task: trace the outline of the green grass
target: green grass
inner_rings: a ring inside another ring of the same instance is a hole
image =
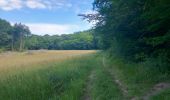
[[[5,74],[0,80],[0,100],[81,100],[85,93],[84,89],[85,90],[88,84],[88,79],[90,74],[94,71],[94,76],[90,83],[91,87],[89,91],[88,91],[92,100],[126,100],[130,98],[135,96],[140,97],[145,94],[156,84],[162,82],[170,82],[170,75],[166,72],[163,71],[149,63],[150,62],[140,63],[141,64],[127,62],[117,58],[116,59],[112,59],[105,57],[106,61],[106,66],[104,67],[102,63],[102,54],[89,54],[81,56],[75,57],[71,59],[63,60],[60,62],[51,62],[47,64],[40,64],[35,65],[35,68],[30,65],[32,69],[28,70],[19,70],[12,74],[7,75]],[[157,95],[152,97],[151,100],[169,100],[170,96],[169,97],[170,92],[168,88],[167,90],[161,92]],[[114,78],[119,79],[128,89],[128,98],[125,98],[122,93],[119,86],[115,83]],[[114,77],[109,73],[111,70],[114,74]],[[23,67],[18,67],[21,68]]]
[[[115,73],[115,77],[121,81],[128,89],[129,93],[129,97],[133,97],[135,96],[140,97],[150,91],[151,88],[156,84],[163,82],[170,82],[170,75],[168,71],[163,70],[159,67],[156,66],[156,62],[149,61],[141,63],[136,63],[128,62],[124,60],[118,58],[114,58],[110,59],[111,58],[107,58],[105,59],[109,59],[107,63],[109,64],[107,65],[110,69],[111,70]],[[164,100],[163,98],[162,100]]]
[[[34,70],[26,72],[19,72],[15,75],[9,76],[2,80],[0,80],[0,100],[49,100],[47,99],[54,100],[59,100],[57,99],[64,100],[77,100],[81,97],[83,88],[84,88],[85,81],[90,71],[97,62],[94,55],[88,55],[90,56],[86,56],[75,58],[71,60],[64,61],[60,63],[51,63],[48,68],[42,69]]]
[[[158,95],[151,97],[151,100],[170,100],[170,89],[167,89],[163,91],[158,94]]]
[[[92,90],[92,94],[93,100],[123,100],[124,97],[123,97],[122,93],[118,87],[116,83],[115,85],[114,79],[111,76],[106,70],[104,67],[101,67],[96,70],[96,75],[94,81],[92,85],[93,86]]]
[[[68,59],[60,62],[53,62],[46,64],[42,65],[42,64],[34,66],[37,68],[30,70],[20,70],[10,75],[4,76],[4,77],[0,79],[0,100],[82,100],[85,93],[85,88],[86,90],[87,85],[92,85],[92,87],[88,92],[92,95],[90,96],[92,100],[123,100],[123,97],[121,92],[117,85],[115,84],[113,79],[103,66],[102,63],[102,56],[98,54],[91,54],[87,55],[76,57],[72,59]],[[95,76],[93,80],[91,80],[93,84],[88,84],[88,80],[89,76],[92,71],[95,71]]]

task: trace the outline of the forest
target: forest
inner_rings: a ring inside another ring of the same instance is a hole
[[[48,35],[41,36],[32,34],[27,26],[23,24],[19,23],[17,23],[12,26],[8,21],[1,19],[0,20],[0,51],[4,51],[9,50],[15,51],[34,50],[44,49],[49,50],[83,50],[98,49],[97,43],[98,43],[99,38],[92,33],[94,33],[93,30],[89,30],[80,32],[76,32],[71,34],[55,35],[51,36],[47,34]]]
[[[83,14],[79,15],[81,16],[86,20],[92,22],[97,22],[95,28],[95,33],[97,33],[97,35],[101,37],[102,45],[99,45],[105,50],[107,50],[112,57],[115,56],[131,61],[138,62],[145,61],[151,58],[153,58],[165,63],[169,63],[170,61],[170,12],[170,1],[168,0],[95,0],[93,4],[93,9],[99,13],[93,14]],[[161,64],[162,65],[157,65],[163,67],[168,67],[169,64],[165,64],[165,66]]]

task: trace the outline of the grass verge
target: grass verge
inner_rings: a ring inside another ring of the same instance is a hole
[[[113,78],[107,70],[102,64],[102,58],[101,56],[101,60],[98,66],[99,67],[95,69],[95,74],[92,86],[92,94],[91,92],[92,96],[92,100],[123,100],[124,98],[122,93],[120,89],[114,81]]]
[[[128,91],[129,98],[130,97],[138,97],[138,99],[149,92],[154,86],[154,85],[158,84],[162,82],[169,83],[170,81],[170,75],[168,71],[164,70],[163,70],[159,67],[156,66],[155,62],[148,61],[146,62],[140,63],[136,63],[128,62],[118,58],[106,58],[108,59],[107,64],[109,65],[107,65],[114,74],[115,72],[115,76],[117,80],[118,79],[127,87]],[[164,92],[160,96],[167,96],[170,94],[166,92]],[[167,100],[165,99],[158,99],[161,100]],[[157,97],[156,95],[155,99]]]
[[[166,89],[166,90],[160,92],[158,95],[151,97],[151,100],[170,100],[170,89]]]

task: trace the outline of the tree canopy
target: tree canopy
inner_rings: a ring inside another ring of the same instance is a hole
[[[9,49],[11,36],[10,30],[11,32],[12,27],[9,22],[8,22],[4,20],[0,19],[0,48],[5,49],[5,48]]]
[[[47,35],[42,36],[34,35],[29,36],[26,42],[27,49],[32,50],[42,49],[57,50],[83,50],[96,49],[98,48],[96,43],[94,43],[98,40],[95,40],[91,30],[89,30],[87,31],[78,32],[71,34],[64,34],[60,36],[59,35],[55,35],[51,36]]]
[[[30,30],[29,29],[26,25],[19,23],[14,24],[13,26],[8,22],[4,20],[0,19],[0,49],[9,50],[22,51],[27,49],[30,50],[46,49],[53,50],[85,50],[94,49],[98,49],[98,38],[94,35],[94,31],[93,30],[89,30],[80,32],[76,32],[72,34],[54,35],[53,36],[47,35],[42,36],[31,34]]]
[[[94,0],[93,4],[94,8],[98,13],[93,15],[87,16],[89,15],[84,15],[85,18],[88,18],[88,20],[97,20],[97,22],[95,30],[102,39],[103,47],[103,49],[109,49],[111,55],[115,54],[123,58],[128,59],[139,61],[144,60],[149,57],[163,57],[167,59],[165,60],[170,60],[170,26],[170,12],[170,1],[168,0]]]

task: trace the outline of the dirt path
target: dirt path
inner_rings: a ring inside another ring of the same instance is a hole
[[[113,78],[114,82],[118,85],[124,96],[127,97],[128,95],[128,90],[127,89],[122,83],[119,79],[116,79],[114,73],[110,70],[109,69],[107,70]],[[103,60],[102,63],[103,61],[103,66],[106,67],[108,67],[106,65],[105,58],[103,56]]]
[[[156,95],[162,91],[168,88],[170,88],[170,83],[158,83],[160,84],[156,84],[151,90],[147,92],[144,96],[140,97],[142,100],[149,100],[151,97]],[[113,78],[114,82],[118,85],[124,96],[124,97],[128,98],[128,88],[124,85],[123,85],[121,81],[115,77],[114,72],[108,69],[108,71],[111,75]],[[103,56],[103,60],[102,63],[103,61],[103,66],[106,67],[107,67],[106,62],[104,57]],[[129,100],[137,100],[140,98],[136,96],[133,97]]]
[[[95,71],[94,70],[92,71],[91,72],[89,76],[87,81],[86,86],[83,97],[82,96],[82,100],[92,100],[91,94],[90,93],[92,92],[90,92],[92,88],[92,84],[95,76]]]
[[[162,91],[168,88],[170,88],[170,83],[160,83],[158,84],[157,84],[147,93],[143,96],[142,97],[141,96],[142,100],[149,100],[150,98],[151,97],[156,95]]]

